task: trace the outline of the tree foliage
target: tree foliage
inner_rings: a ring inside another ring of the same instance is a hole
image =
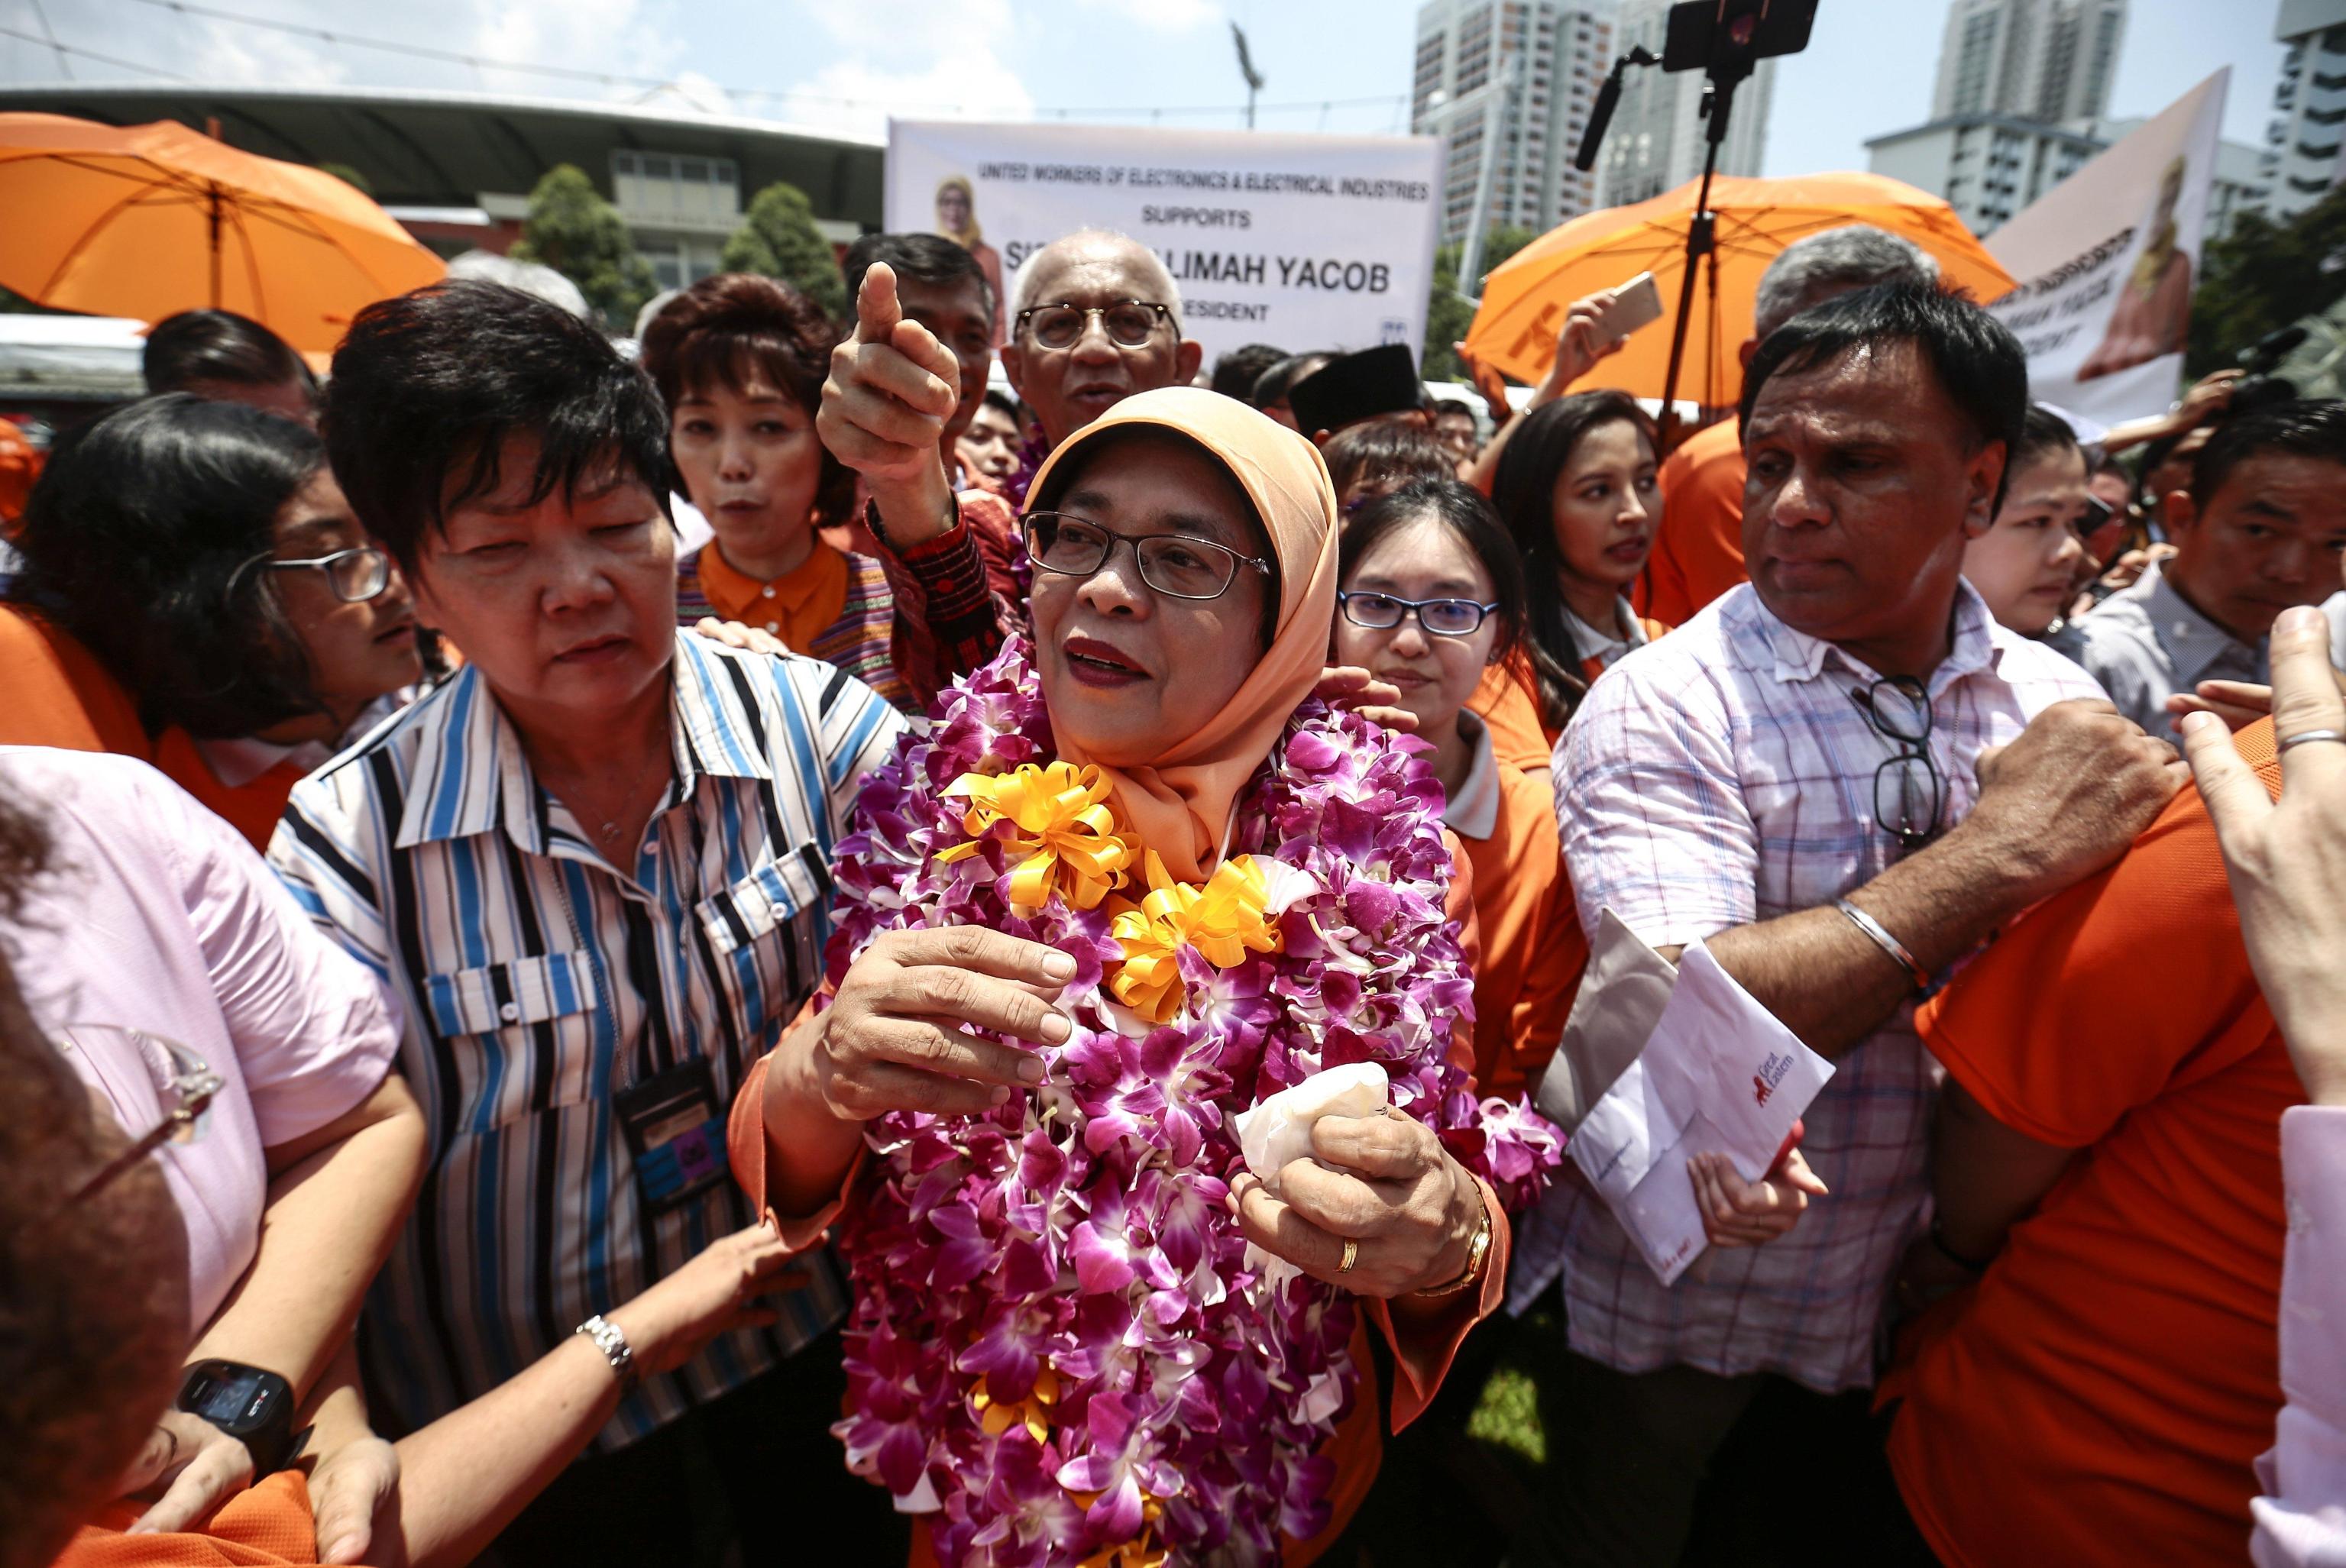
[[[609,331],[623,331],[631,326],[636,313],[658,289],[651,267],[636,250],[621,213],[597,192],[586,173],[566,163],[551,168],[533,190],[522,237],[510,252],[515,259],[550,266],[575,282]]]
[[[347,163],[326,161],[315,166],[321,171],[342,180],[372,199],[374,194],[372,183],[363,173]]]
[[[1437,248],[1426,320],[1425,347],[1422,358],[1422,375],[1428,380],[1464,381],[1469,379],[1451,345],[1464,339],[1475,311],[1460,290],[1457,274],[1463,246],[1455,242]],[[1502,223],[1485,231],[1481,265],[1484,277],[1541,235],[1537,229]]]
[[[2186,374],[2189,380],[2238,363],[2240,351],[2269,333],[2310,316],[2320,314],[2346,297],[2346,187],[2340,187],[2292,219],[2278,223],[2255,211],[2239,216],[2229,236],[2203,248],[2201,277],[2193,297]]]
[[[848,307],[843,280],[831,246],[816,227],[810,200],[801,189],[783,181],[764,187],[752,199],[741,223],[725,245],[720,262],[726,270],[752,272],[785,281],[799,289],[835,320],[844,320]]]

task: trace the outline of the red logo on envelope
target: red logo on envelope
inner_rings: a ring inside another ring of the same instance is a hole
[[[1764,1107],[1773,1091],[1773,1086],[1755,1073],[1752,1080],[1754,1087],[1756,1104]]]

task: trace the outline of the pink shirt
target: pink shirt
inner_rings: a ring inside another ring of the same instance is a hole
[[[0,795],[35,807],[52,841],[48,872],[36,881],[22,918],[5,931],[10,961],[36,1022],[55,1039],[73,1039],[69,1058],[134,1136],[156,1126],[164,1111],[152,1074],[117,1034],[77,1025],[125,1025],[163,1035],[192,1051],[226,1080],[197,1141],[167,1146],[158,1155],[189,1229],[191,1325],[206,1325],[254,1257],[267,1181],[263,1150],[309,1134],[346,1114],[382,1082],[397,1046],[397,1019],[371,972],[320,934],[265,863],[234,830],[147,764],[127,757],[26,747],[0,747]]]
[[[2282,1159],[2290,1226],[2280,1312],[2280,1375],[2288,1402],[2279,1417],[2276,1446],[2259,1461],[2259,1479],[2266,1495],[2251,1502],[2256,1523],[2250,1553],[2259,1568],[2339,1568],[2346,1563],[2346,1106],[2297,1106],[2282,1113]]]

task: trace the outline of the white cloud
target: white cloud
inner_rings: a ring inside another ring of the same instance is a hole
[[[801,86],[806,96],[778,99],[792,122],[871,137],[884,135],[887,117],[926,118],[1025,119],[1032,117],[1035,100],[1018,76],[984,46],[912,70],[876,69],[857,56],[829,66]]]
[[[1220,22],[1224,14],[1218,0],[1081,0],[1086,10],[1107,10],[1119,18],[1160,32],[1185,32],[1206,24]]]

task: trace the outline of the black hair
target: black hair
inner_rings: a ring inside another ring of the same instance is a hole
[[[1651,443],[1657,437],[1653,421],[1627,392],[1606,390],[1571,394],[1542,405],[1525,415],[1504,448],[1493,484],[1493,501],[1524,559],[1526,591],[1526,649],[1534,670],[1543,725],[1557,728],[1566,724],[1586,689],[1557,578],[1561,562],[1554,522],[1554,499],[1557,482],[1580,443],[1595,429],[1616,423],[1632,423]]]
[[[247,406],[179,392],[148,398],[109,412],[55,452],[29,499],[16,543],[25,561],[8,596],[80,641],[132,695],[149,730],[177,724],[200,738],[249,737],[288,719],[320,711],[301,639],[279,607],[270,574],[255,564],[272,552],[277,514],[324,464],[321,439],[303,425]]]
[[[1249,527],[1252,546],[1270,565],[1260,642],[1266,651],[1275,638],[1283,585],[1281,566],[1267,524],[1248,492],[1224,459],[1193,436],[1170,426],[1136,423],[1122,425],[1086,440],[1077,453],[1051,470],[1046,486],[1029,494],[1028,512],[1053,510],[1074,485],[1102,461],[1132,446],[1152,441],[1176,445],[1204,455],[1225,482]]]
[[[991,408],[1003,414],[1013,422],[1014,425],[1023,429],[1024,423],[1020,418],[1018,403],[1014,398],[997,389],[990,387],[984,395],[982,401],[984,406]]]
[[[2290,400],[2225,420],[2195,455],[2188,489],[2195,506],[2209,505],[2239,464],[2269,452],[2300,456],[2346,466],[2346,400]]]
[[[527,504],[604,478],[614,466],[642,483],[666,514],[668,505],[668,418],[658,392],[644,371],[625,361],[597,329],[567,311],[515,289],[478,280],[449,280],[371,305],[360,312],[335,355],[321,424],[328,455],[359,519],[412,575],[425,530],[444,528],[447,513],[496,490],[503,443],[515,434],[536,437],[538,450]]]
[[[1257,409],[1264,409],[1287,398],[1294,383],[1321,368],[1336,356],[1334,352],[1322,351],[1296,354],[1279,361],[1262,372],[1254,383],[1249,400]]]
[[[1473,487],[1453,477],[1418,479],[1372,502],[1345,525],[1340,539],[1340,584],[1346,582],[1380,544],[1398,530],[1428,517],[1439,522],[1475,556],[1490,579],[1496,607],[1491,617],[1497,628],[1492,662],[1503,660],[1523,647],[1527,637],[1527,596],[1523,556],[1491,502]]]
[[[1210,379],[1210,390],[1243,402],[1250,401],[1253,389],[1263,372],[1288,357],[1286,350],[1261,343],[1250,343],[1228,351],[1216,358]]]
[[[1341,499],[1351,486],[1366,480],[1395,474],[1425,479],[1456,477],[1457,459],[1454,452],[1419,418],[1413,415],[1389,415],[1372,418],[1348,426],[1330,438],[1322,453],[1335,492]]]
[[[1437,418],[1453,415],[1462,415],[1470,419],[1476,419],[1475,412],[1470,404],[1462,400],[1452,398],[1438,398],[1432,400],[1431,412]]]
[[[907,279],[932,287],[948,287],[973,280],[979,285],[986,313],[991,317],[998,305],[994,288],[973,252],[952,239],[930,233],[867,233],[852,243],[844,253],[842,270],[851,311],[865,274],[873,263],[886,263],[898,279]]]
[[[2009,480],[2029,406],[2026,357],[2014,333],[1964,294],[1910,280],[1878,284],[1842,294],[1797,314],[1764,340],[1748,367],[1739,412],[1747,432],[1760,392],[1773,374],[1799,374],[1825,365],[1857,349],[1912,342],[1930,368],[1939,386],[1969,427],[1974,451],[1991,442],[2001,443],[2006,455],[2003,479]],[[2000,480],[1990,511],[2001,508],[2004,485]]]
[[[2011,448],[2006,472],[2015,472],[2025,464],[2047,456],[2082,451],[2072,426],[2064,418],[2041,404],[2029,404],[2020,436]]]
[[[316,378],[300,354],[265,325],[240,315],[221,310],[193,310],[168,316],[150,330],[142,351],[142,374],[149,393],[184,391],[198,383],[213,382],[244,386],[273,386],[290,382],[298,385],[314,401],[319,391]]]
[[[688,398],[722,385],[745,395],[759,375],[800,404],[811,425],[818,417],[831,351],[845,333],[807,294],[784,280],[750,273],[726,273],[702,278],[678,294],[644,327],[638,361],[656,385],[666,407],[673,412]],[[819,448],[818,482],[811,515],[818,526],[847,522],[855,508],[856,475],[825,444]],[[680,471],[672,471],[674,489],[684,490]]]
[[[2130,492],[2136,482],[2135,474],[2123,460],[2097,445],[2093,449],[2094,456],[2088,466],[2088,479],[2106,474],[2121,478],[2127,483]]]

